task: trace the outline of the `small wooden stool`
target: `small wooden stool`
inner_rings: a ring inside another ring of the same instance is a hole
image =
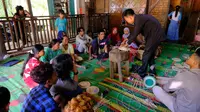
[[[118,71],[117,70],[118,67],[119,81],[122,82],[123,82],[123,77],[121,69],[121,62],[125,61],[123,62],[125,62],[125,68],[127,77],[129,74],[129,52],[125,51],[122,51],[118,49],[114,49],[109,52],[110,68],[110,78],[114,78],[114,72]],[[117,63],[117,67],[116,65]]]

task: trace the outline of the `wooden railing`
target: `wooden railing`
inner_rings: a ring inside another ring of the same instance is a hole
[[[22,46],[24,47],[22,48],[30,47],[36,44],[46,44],[50,43],[51,40],[57,38],[57,33],[55,25],[55,21],[57,17],[53,16],[36,16],[38,17],[27,18],[24,20],[13,20],[13,18],[12,17],[6,18],[0,18],[0,30],[2,30],[3,38],[5,45],[7,51],[17,50],[18,49]],[[84,15],[73,15],[75,16],[71,16],[67,17],[68,24],[67,25],[68,33],[70,40],[70,42],[72,42],[76,39],[74,39],[77,34],[77,28],[83,26],[83,19]]]

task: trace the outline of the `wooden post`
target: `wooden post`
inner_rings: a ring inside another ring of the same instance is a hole
[[[35,43],[37,43],[38,40],[37,39],[36,31],[35,30],[35,26],[33,18],[33,14],[31,5],[31,1],[29,0],[27,0],[27,4],[29,12],[31,16],[31,29]]]
[[[149,12],[149,0],[146,0],[146,7],[145,14],[148,14]]]
[[[6,0],[2,0],[3,5],[5,14],[8,21],[8,15],[6,6],[5,1]]]
[[[1,27],[0,30],[0,59],[4,57],[5,53],[6,55],[7,53],[5,46],[3,34]]]

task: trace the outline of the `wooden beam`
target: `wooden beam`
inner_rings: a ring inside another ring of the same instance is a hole
[[[28,0],[27,1],[28,10],[31,16],[33,16],[32,8],[31,3],[31,2],[32,1]]]
[[[146,7],[145,14],[148,14],[149,10],[149,0],[146,0]]]
[[[33,36],[35,43],[36,44],[38,40],[37,37],[36,33],[35,26],[33,18],[33,14],[32,9],[31,0],[27,0],[27,4],[29,12],[31,16],[31,30],[33,34]]]
[[[0,59],[3,58],[4,55],[8,53],[7,52],[5,46],[5,45],[4,41],[5,43],[3,35],[2,28],[0,28]]]
[[[8,14],[6,6],[5,0],[2,0],[4,10],[5,14],[5,15],[8,21]]]

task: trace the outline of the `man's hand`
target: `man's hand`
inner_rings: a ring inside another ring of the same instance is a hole
[[[127,41],[129,40],[127,39],[123,39],[125,40],[121,43],[120,47],[128,47]]]

